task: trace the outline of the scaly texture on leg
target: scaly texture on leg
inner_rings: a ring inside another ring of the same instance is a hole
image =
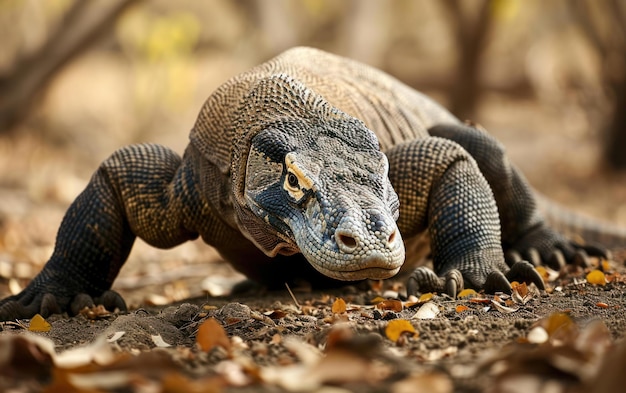
[[[117,295],[108,291],[126,259],[137,235],[156,247],[171,247],[198,236],[195,232],[187,229],[187,218],[191,210],[200,204],[193,193],[194,182],[190,164],[186,165],[177,154],[167,148],[156,145],[133,145],[119,150],[102,163],[86,188],[71,205],[60,226],[53,255],[43,269],[22,292],[0,302],[0,320],[30,317],[36,313],[46,315],[72,309],[74,313],[83,306],[93,304],[93,299],[102,301],[106,306],[125,308],[123,300]]]
[[[577,256],[577,251],[587,251],[598,255],[598,249],[574,244],[546,224],[538,209],[535,194],[523,175],[508,159],[504,148],[497,140],[483,130],[469,125],[445,124],[428,129],[431,135],[451,140],[462,146],[473,158],[493,191],[498,208],[502,230],[502,243],[507,254],[512,256],[514,262],[518,256],[535,264],[545,263],[557,269],[565,261],[572,262]]]
[[[388,152],[390,167],[390,179],[400,199],[400,217],[397,223],[405,239],[414,236],[426,229],[430,231],[431,245],[435,274],[441,278],[425,273],[424,269],[418,269],[412,278],[418,282],[412,285],[413,291],[438,290],[454,295],[465,286],[480,289],[486,287],[492,290],[511,291],[505,274],[510,271],[505,262],[500,239],[500,227],[497,208],[491,189],[470,155],[456,143],[439,138],[428,138],[396,146]],[[541,277],[531,273],[531,280],[542,286]],[[459,270],[460,275],[453,272]]]

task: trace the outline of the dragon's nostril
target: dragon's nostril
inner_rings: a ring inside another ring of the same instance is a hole
[[[390,235],[388,238],[388,244],[392,244],[394,241],[396,237],[396,232],[398,231],[394,230]]]
[[[344,248],[348,250],[354,250],[357,246],[357,242],[355,238],[351,236],[343,234],[339,234],[337,237],[337,242]]]

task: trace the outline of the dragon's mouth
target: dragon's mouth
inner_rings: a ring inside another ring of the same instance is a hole
[[[311,264],[314,268],[324,275],[337,280],[346,281],[357,281],[367,279],[379,280],[394,277],[399,271],[401,267],[393,268],[372,267],[348,271],[340,271],[323,268],[314,264]]]
[[[374,254],[359,260],[347,261],[342,261],[336,260],[336,264],[325,264],[313,261],[309,261],[313,267],[321,273],[331,278],[344,281],[353,281],[367,279],[386,279],[394,276],[399,272],[404,260],[404,252],[390,254],[374,253]]]

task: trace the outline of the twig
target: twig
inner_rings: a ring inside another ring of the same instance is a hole
[[[301,306],[297,300],[294,294],[290,288],[287,282],[285,282],[285,285],[296,306],[299,308],[297,309],[301,309]]]

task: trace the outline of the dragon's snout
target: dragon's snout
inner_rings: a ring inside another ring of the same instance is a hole
[[[405,253],[403,241],[396,224],[391,215],[376,210],[352,209],[344,212],[331,237],[335,241],[325,244],[325,249],[311,252],[303,251],[305,255],[316,269],[328,276],[342,280],[381,279],[392,277],[397,273],[404,262]]]

